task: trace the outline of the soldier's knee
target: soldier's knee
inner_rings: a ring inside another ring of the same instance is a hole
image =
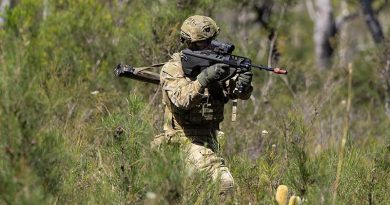
[[[153,140],[150,142],[150,146],[152,149],[156,149],[158,148],[166,141],[165,136],[164,134],[160,134],[156,136],[155,136]]]
[[[234,184],[234,180],[231,174],[228,169],[222,169],[220,175],[220,193],[223,194],[228,194],[232,192],[233,190]]]

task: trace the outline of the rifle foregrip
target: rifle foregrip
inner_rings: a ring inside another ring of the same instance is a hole
[[[237,84],[233,92],[233,93],[237,95],[238,94],[242,94],[244,91],[244,86],[240,83],[238,84]]]

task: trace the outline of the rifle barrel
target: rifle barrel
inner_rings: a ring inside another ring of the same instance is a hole
[[[280,68],[274,68],[266,66],[260,65],[250,65],[253,67],[268,71],[270,71],[276,74],[283,74],[287,75],[288,72],[286,72],[288,71]]]

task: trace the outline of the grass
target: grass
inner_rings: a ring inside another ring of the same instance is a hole
[[[162,119],[161,92],[154,97],[157,87],[144,83],[114,78],[112,70],[117,63],[123,62],[141,65],[163,62],[181,46],[177,42],[180,23],[189,15],[195,13],[205,14],[214,10],[232,9],[233,2],[201,0],[194,6],[188,6],[190,1],[182,1],[183,8],[178,13],[175,1],[133,1],[123,4],[117,2],[69,0],[49,3],[47,19],[42,18],[43,1],[23,0],[19,5],[5,14],[7,21],[0,31],[0,204],[219,204],[218,183],[213,183],[202,173],[188,174],[183,162],[184,157],[180,146],[164,146],[159,150],[150,149],[150,142],[161,130]],[[337,193],[336,204],[389,204],[390,176],[389,120],[383,111],[384,91],[377,72],[380,62],[363,60],[367,58],[375,59],[376,49],[357,53],[351,85],[352,98],[348,136],[346,140],[343,162],[338,176],[337,170],[339,155],[338,146],[341,138],[348,91],[348,76],[344,68],[335,67],[320,74],[314,67],[311,41],[298,44],[292,39],[311,39],[311,33],[302,31],[312,26],[305,17],[294,10],[287,9],[285,15],[289,22],[299,20],[301,24],[293,27],[283,21],[279,32],[281,55],[279,64],[288,65],[289,75],[284,79],[275,76],[269,90],[266,102],[262,101],[262,88],[271,76],[261,71],[254,71],[254,91],[252,100],[238,102],[238,122],[230,122],[231,108],[228,103],[222,128],[226,135],[221,141],[221,152],[235,179],[235,192],[232,203],[241,204],[276,204],[274,196],[278,185],[285,184],[292,193],[304,199],[304,204],[332,204],[333,193]],[[236,48],[257,61],[266,61],[266,52],[258,52],[258,45],[267,45],[266,34],[257,27],[245,26],[248,39],[261,39],[259,43],[246,43],[238,32],[230,32],[231,24],[214,15],[224,30],[220,36],[241,44]],[[337,176],[339,180],[337,191],[334,185]]]

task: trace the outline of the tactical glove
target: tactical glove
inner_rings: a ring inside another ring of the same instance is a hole
[[[229,73],[229,66],[225,64],[215,64],[201,71],[201,72],[197,77],[197,79],[202,86],[205,87],[210,83],[216,81],[220,80],[226,77]]]
[[[240,73],[238,76],[237,87],[239,87],[239,90],[240,92],[248,90],[248,89],[251,85],[253,73],[250,71],[246,71],[248,72]]]

